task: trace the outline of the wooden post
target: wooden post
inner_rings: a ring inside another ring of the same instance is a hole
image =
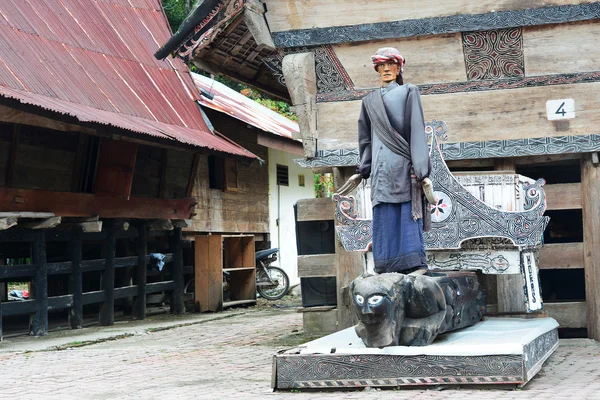
[[[137,297],[135,299],[133,309],[133,317],[141,320],[146,318],[146,295],[147,273],[147,224],[145,220],[138,225],[137,251],[138,259],[138,264],[136,268]]]
[[[496,275],[497,287],[497,293],[496,291],[498,306],[497,312],[525,312],[526,308],[525,303],[526,301],[523,289],[525,283],[522,274],[512,274],[508,275]],[[502,159],[494,159],[494,169],[497,171],[505,171],[508,173],[516,173],[516,166],[514,158],[506,158]]]
[[[183,265],[182,234],[182,228],[174,228],[171,240],[171,249],[173,256],[173,261],[172,278],[175,282],[175,288],[172,296],[170,310],[172,314],[181,314],[185,312],[184,303],[184,288]]]
[[[34,336],[43,336],[47,333],[48,327],[48,295],[46,249],[45,236],[44,232],[40,231],[35,233],[34,240],[32,244],[32,262],[36,267],[33,284],[33,292],[36,303],[36,311],[30,319],[30,334]]]
[[[581,179],[582,195],[584,266],[585,272],[585,281],[587,312],[587,327],[588,337],[598,341],[600,340],[600,320],[599,316],[600,308],[600,165],[598,161],[597,153],[584,154],[581,160]]]
[[[335,258],[337,294],[338,323],[337,328],[341,330],[355,325],[358,321],[350,299],[349,286],[352,281],[364,272],[365,267],[363,254],[359,252],[349,252],[345,250],[342,244],[336,236]],[[334,178],[334,184],[336,188],[341,187],[351,175],[355,173],[352,168],[333,168]],[[335,220],[336,225],[340,224]]]
[[[81,228],[76,227],[72,231],[72,235],[70,243],[70,256],[72,264],[72,272],[70,280],[73,296],[73,305],[69,312],[69,324],[72,329],[81,329],[83,322],[83,305],[82,301],[83,297],[82,263],[82,239],[83,233]]]
[[[3,320],[2,313],[2,298],[0,295],[0,342],[4,341],[3,340],[3,335],[2,318]]]
[[[102,275],[102,289],[104,292],[104,301],[101,305],[99,319],[99,325],[114,325],[114,295],[115,273],[115,261],[116,239],[116,231],[114,221],[109,221],[111,222],[105,223],[107,236],[106,236],[103,247],[103,257],[105,261],[105,269]]]

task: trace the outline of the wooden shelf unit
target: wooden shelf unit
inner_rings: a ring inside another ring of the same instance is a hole
[[[253,235],[202,235],[195,237],[195,302],[200,312],[211,311],[215,312],[220,311],[225,307],[244,304],[256,304],[255,245]],[[223,271],[229,272],[230,298],[227,302],[223,300]]]

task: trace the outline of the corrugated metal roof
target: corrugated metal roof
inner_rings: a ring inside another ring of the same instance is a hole
[[[186,66],[179,59],[157,60],[152,54],[172,35],[159,0],[0,0],[0,95],[49,110],[74,117],[81,121],[98,123],[152,136],[251,158],[257,158],[251,152],[210,132],[195,102],[200,96]]]
[[[211,94],[215,97],[211,100],[204,96],[200,96],[199,103],[203,106],[228,114],[237,119],[245,122],[263,131],[272,133],[279,136],[290,138],[299,134],[299,127],[297,123],[260,104],[238,92],[211,78],[195,73],[191,73],[192,77],[198,88]]]

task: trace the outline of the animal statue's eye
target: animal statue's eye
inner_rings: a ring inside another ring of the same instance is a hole
[[[368,301],[370,305],[376,305],[380,303],[383,299],[383,296],[379,295],[374,295],[376,296],[371,296]]]
[[[360,295],[356,295],[356,300],[357,304],[362,305],[364,304],[364,297]]]

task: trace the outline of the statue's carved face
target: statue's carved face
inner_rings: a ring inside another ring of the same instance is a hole
[[[374,276],[364,278],[355,280],[351,288],[355,310],[360,321],[364,324],[371,325],[391,322],[393,317],[396,306],[397,298],[394,288],[392,286],[394,282],[384,277]]]
[[[383,84],[387,84],[391,82],[395,81],[400,72],[400,67],[398,63],[390,61],[385,63],[381,63],[377,65],[377,70],[380,75]]]

